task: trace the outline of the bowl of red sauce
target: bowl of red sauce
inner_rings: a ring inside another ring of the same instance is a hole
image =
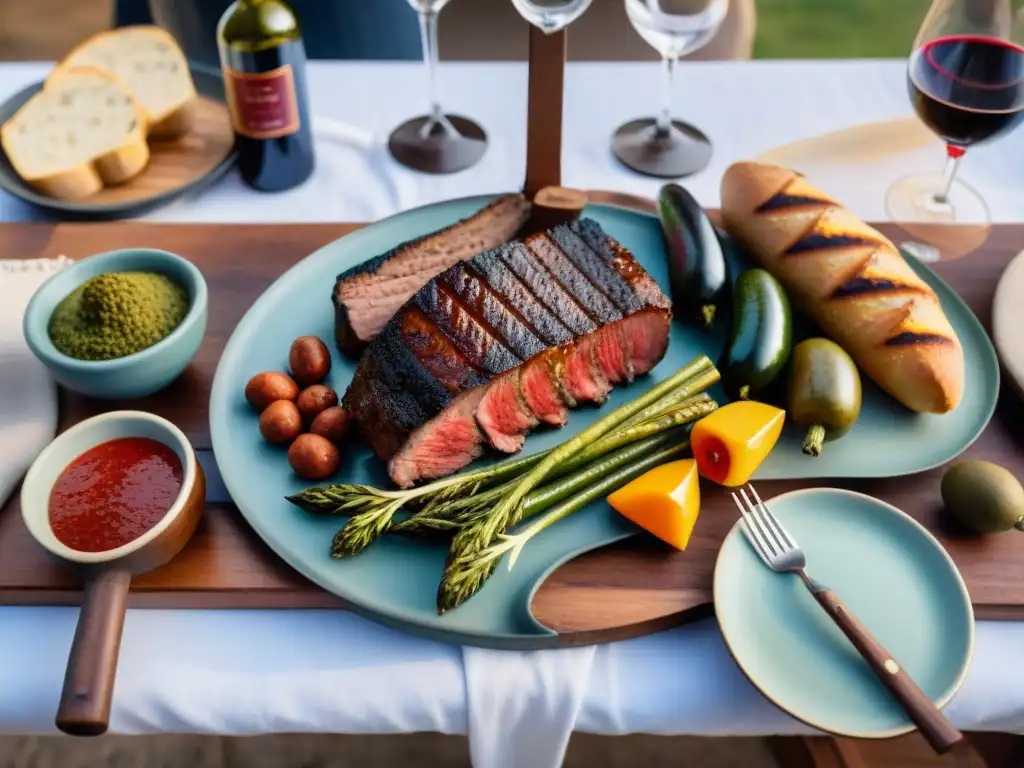
[[[40,545],[78,570],[85,582],[82,608],[70,656],[56,722],[60,730],[77,735],[97,735],[107,729],[116,664],[131,578],[165,564],[179,552],[193,533],[205,507],[206,479],[185,433],[164,418],[143,411],[114,411],[86,419],[58,436],[36,459],[22,482],[21,507],[25,526]]]
[[[114,411],[85,420],[58,436],[37,458],[24,479],[20,504],[27,529],[42,546],[61,558],[78,564],[99,564],[128,558],[138,566],[134,571],[151,570],[175,555],[181,546],[194,529],[204,506],[205,483],[193,449],[184,434],[172,422],[143,411]],[[197,484],[202,486],[203,495],[196,494]]]

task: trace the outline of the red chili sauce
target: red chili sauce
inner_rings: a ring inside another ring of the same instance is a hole
[[[48,507],[50,525],[58,540],[77,551],[95,552],[113,549],[133,541],[158,523],[175,502],[183,482],[182,462],[171,448],[151,438],[129,437],[105,442],[80,455],[64,469],[51,490]]]

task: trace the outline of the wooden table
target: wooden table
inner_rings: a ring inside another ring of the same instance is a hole
[[[287,267],[322,245],[354,229],[356,225],[334,224],[279,226],[247,225],[174,225],[125,223],[117,224],[9,224],[0,226],[0,244],[6,253],[80,258],[101,250],[142,245],[167,248],[188,257],[204,272],[211,293],[209,328],[199,355],[187,372],[164,391],[141,401],[108,403],[61,392],[60,429],[105,409],[129,407],[153,411],[180,425],[200,452],[211,449],[207,410],[209,390],[221,350],[242,314]],[[535,616],[576,643],[602,641],[654,631],[708,613],[713,565],[718,545],[736,517],[726,495],[706,492],[702,521],[687,553],[672,553],[656,542],[633,540],[581,557],[558,570],[539,591],[534,603]],[[211,503],[196,536],[176,560],[133,583],[132,605],[171,607],[314,607],[339,605],[340,601],[293,572],[254,535],[231,504]],[[961,567],[980,618],[1019,618],[1024,616],[1024,538],[1013,535],[974,537],[945,523],[939,512],[938,480],[942,469],[904,478],[833,483],[879,496],[912,514],[935,531]],[[78,582],[30,539],[21,522],[15,498],[0,516],[0,603],[73,604],[79,600]],[[997,227],[983,250],[965,259],[937,264],[936,270],[955,285],[983,322],[988,324],[993,291],[1001,270],[1024,241],[1024,226]],[[1024,423],[1024,407],[1015,395],[1003,393],[995,419],[967,455],[998,461],[1024,476],[1023,434],[1010,426]],[[774,494],[815,482],[764,482],[761,493]]]
[[[7,254],[80,258],[101,250],[132,246],[164,247],[188,257],[204,272],[212,295],[209,327],[201,351],[188,371],[165,391],[137,402],[105,403],[61,392],[60,430],[102,410],[129,407],[153,411],[180,425],[200,452],[211,449],[207,412],[209,390],[221,350],[242,314],[286,268],[322,245],[354,229],[358,225],[241,226],[122,223],[114,225],[84,224],[0,224],[0,245]],[[673,555],[653,544],[630,542],[579,558],[556,572],[540,591],[534,605],[536,615],[562,631],[598,640],[665,627],[707,612],[713,554],[733,518],[725,516],[725,499],[712,497],[701,521],[722,517],[722,525],[704,525],[687,555]],[[175,561],[133,583],[132,605],[154,607],[337,607],[341,602],[293,572],[253,534],[232,504],[212,503],[193,540]],[[981,618],[1012,619],[1024,617],[1024,538],[1009,534],[981,539],[939,522],[937,470],[909,478],[837,483],[886,498],[933,527],[960,565]],[[69,572],[49,559],[24,530],[15,498],[0,513],[0,604],[78,604],[80,587]],[[935,270],[952,282],[987,327],[990,319],[992,294],[1002,269],[1024,242],[1024,226],[998,226],[982,250],[965,259],[937,265]],[[1010,426],[1024,424],[1024,407],[1014,394],[1003,392],[994,421],[967,455],[998,461],[1024,476],[1024,432]],[[775,744],[786,765],[862,766],[887,764],[859,756],[880,748],[858,749],[848,740],[779,739]],[[979,753],[992,755],[989,765],[1014,765],[1013,743],[988,736],[971,739]],[[912,734],[894,748],[917,756],[923,755]],[[778,493],[809,482],[772,482],[767,493]],[[896,237],[895,228],[881,227]]]

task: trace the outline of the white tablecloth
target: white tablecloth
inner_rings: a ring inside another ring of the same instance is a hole
[[[134,610],[127,618],[114,699],[112,730],[130,733],[181,731],[245,734],[273,731],[388,732],[428,730],[470,734],[477,768],[495,765],[554,766],[571,727],[589,732],[722,735],[808,732],[761,697],[732,664],[714,621],[592,649],[546,652],[527,665],[515,654],[474,656],[458,648],[412,638],[342,611],[259,612]],[[146,217],[158,221],[357,221],[374,219],[407,207],[456,196],[517,188],[523,181],[526,71],[521,64],[447,64],[440,68],[445,105],[482,122],[492,142],[478,167],[451,177],[419,177],[394,165],[379,148],[359,149],[360,135],[339,136],[334,120],[361,127],[370,141],[423,107],[425,90],[422,69],[412,64],[311,64],[311,107],[318,120],[318,171],[306,186],[280,195],[259,195],[231,176],[194,199],[179,201]],[[794,140],[865,122],[903,117],[909,113],[902,63],[897,61],[694,63],[679,67],[676,113],[698,124],[715,142],[713,165],[686,184],[706,206],[718,202],[718,178],[727,164]],[[633,175],[616,164],[608,149],[609,136],[618,123],[656,109],[659,71],[654,64],[573,64],[568,70],[563,171],[566,185],[654,195],[660,183]],[[0,617],[0,732],[50,732],[77,612],[71,608],[2,608]],[[1024,671],[1014,661],[1024,643],[1024,623],[980,622],[971,674],[947,713],[963,729],[1024,732]],[[1017,136],[969,152],[962,175],[985,193],[997,221],[1024,219],[1024,161]],[[832,175],[829,190],[866,218],[884,218],[882,199],[888,182],[902,174],[941,165],[941,147],[936,143],[926,154],[895,158],[884,173]],[[45,65],[0,65],[0,97],[43,76]],[[0,221],[37,219],[37,212],[6,196],[0,198]]]

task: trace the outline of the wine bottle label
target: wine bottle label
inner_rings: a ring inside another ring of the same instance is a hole
[[[256,139],[266,139],[282,137],[297,132],[300,126],[298,105],[292,66],[287,64],[270,71],[258,73],[244,73],[224,68],[226,88],[233,125],[237,133]]]

